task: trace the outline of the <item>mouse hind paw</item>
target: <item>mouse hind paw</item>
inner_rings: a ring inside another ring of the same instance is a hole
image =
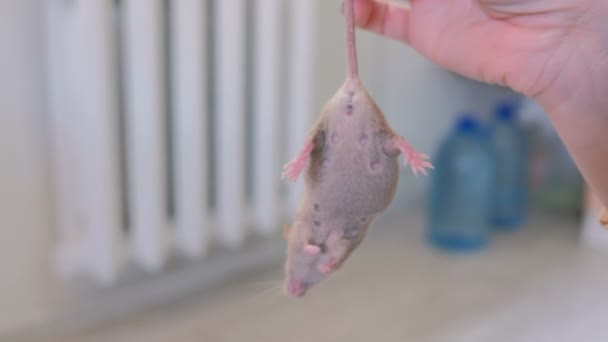
[[[394,144],[397,149],[404,154],[404,165],[409,165],[413,172],[416,177],[420,173],[426,176],[428,176],[427,169],[434,169],[433,164],[429,161],[430,157],[428,155],[419,153],[415,151],[413,147],[402,137],[400,136],[394,139]]]

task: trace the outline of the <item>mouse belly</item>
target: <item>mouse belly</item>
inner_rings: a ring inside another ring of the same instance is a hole
[[[355,215],[367,215],[379,213],[387,208],[393,200],[398,182],[398,163],[396,158],[390,158],[380,153],[360,153],[350,151],[346,153],[334,153],[328,157],[323,155],[316,160],[311,160],[311,164],[317,163],[318,168],[310,167],[317,172],[310,172],[308,179],[310,195],[316,198],[318,202],[322,202],[325,207],[340,212]]]

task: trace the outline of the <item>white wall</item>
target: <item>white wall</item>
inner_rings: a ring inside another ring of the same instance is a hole
[[[47,318],[52,312],[56,289],[48,263],[49,248],[52,235],[50,213],[49,185],[47,159],[45,152],[46,138],[44,130],[43,93],[44,86],[42,44],[42,0],[9,0],[0,2],[0,195],[0,227],[2,234],[0,241],[0,334]]]

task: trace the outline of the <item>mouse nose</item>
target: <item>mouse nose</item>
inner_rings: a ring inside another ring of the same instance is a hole
[[[304,282],[293,279],[288,280],[287,289],[288,294],[294,297],[302,297],[306,292],[307,288]]]

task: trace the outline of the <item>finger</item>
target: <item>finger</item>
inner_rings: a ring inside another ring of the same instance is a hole
[[[408,42],[408,26],[410,9],[407,6],[389,2],[384,2],[372,0],[354,0],[355,10],[355,21],[356,25],[367,30],[380,34],[399,41]]]

